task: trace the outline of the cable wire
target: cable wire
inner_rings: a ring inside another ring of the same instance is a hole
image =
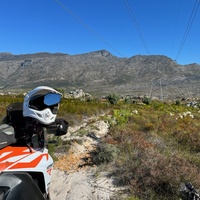
[[[121,53],[114,48],[99,35],[85,23],[76,15],[71,11],[63,4],[58,0],[55,0],[61,7],[73,17],[87,29],[92,33],[99,39],[112,49],[114,51],[118,54],[122,56],[123,56]]]
[[[173,37],[172,45],[171,49],[171,53],[173,56],[174,51],[174,47],[175,39],[177,31],[178,24],[180,15],[181,6],[182,0],[179,0],[178,10],[177,15],[176,21],[174,34]]]
[[[105,0],[103,0],[103,2],[108,11],[115,21],[116,23],[119,27],[124,33],[127,37],[127,38],[131,44],[132,43],[133,43],[136,50],[139,51],[135,45],[135,44],[130,36],[119,21],[113,13],[112,11],[107,4],[107,1]]]
[[[190,31],[192,25],[197,12],[200,4],[200,1],[196,0],[196,1],[193,8],[190,18],[185,31],[184,35],[179,48],[176,58],[177,61],[181,53],[184,46],[186,40]]]
[[[124,0],[125,3],[130,16],[136,30],[138,34],[144,48],[148,55],[149,53],[150,55],[148,48],[144,39],[141,31],[134,15],[130,6],[128,2],[128,0]]]

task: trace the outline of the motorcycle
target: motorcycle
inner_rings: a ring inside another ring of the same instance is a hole
[[[21,103],[16,103],[10,104],[7,108],[7,114],[0,126],[0,200],[46,200],[50,200],[50,191],[49,191],[51,180],[51,176],[53,168],[53,160],[48,152],[47,135],[48,133],[52,133],[57,136],[60,136],[66,134],[68,129],[69,124],[63,119],[57,119],[57,113],[61,100],[62,94],[52,88],[45,86],[39,86],[31,91],[24,97],[24,101]]]

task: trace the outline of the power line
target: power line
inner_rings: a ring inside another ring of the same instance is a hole
[[[111,16],[112,16],[116,23],[119,27],[124,33],[127,37],[127,39],[131,42],[129,43],[133,43],[135,45],[135,44],[132,39],[128,33],[124,28],[122,25],[113,13],[112,11],[107,4],[107,1],[105,0],[103,0],[104,4],[107,8],[107,9],[109,12]],[[137,51],[138,51],[137,47],[136,46],[134,46]]]
[[[71,11],[63,4],[58,0],[55,0],[61,7],[73,17],[87,29],[92,33],[99,39],[112,49],[114,51],[118,54],[122,56],[123,56],[121,53],[114,48],[99,35],[91,28],[85,23],[76,15]]]
[[[180,45],[176,58],[177,61],[180,55],[184,45],[187,38],[192,25],[198,9],[200,4],[200,1],[196,0],[196,1],[193,8],[190,18],[185,31],[184,34],[183,38]]]
[[[179,0],[179,2],[177,16],[175,27],[175,29],[173,37],[172,45],[171,50],[172,48],[171,52],[173,55],[174,51],[174,46],[175,38],[177,30],[179,20],[181,7],[182,0]]]
[[[149,54],[150,54],[147,46],[142,34],[138,24],[133,13],[131,8],[128,2],[128,0],[124,0],[125,3],[130,16],[133,23],[138,34],[144,48],[148,55]]]

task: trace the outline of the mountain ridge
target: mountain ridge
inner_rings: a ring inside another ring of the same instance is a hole
[[[39,85],[48,85],[55,88],[63,88],[67,91],[80,88],[87,92],[99,95],[114,93],[125,95],[141,95],[160,96],[161,87],[162,87],[164,98],[170,98],[178,96],[193,96],[195,97],[199,95],[200,65],[195,63],[184,65],[180,65],[170,58],[163,55],[136,55],[129,58],[121,58],[114,56],[109,52],[105,50],[91,52],[82,54],[72,55],[61,53],[53,53],[43,52],[31,54],[14,55],[9,53],[0,53],[0,86],[1,90],[18,90],[34,88]]]

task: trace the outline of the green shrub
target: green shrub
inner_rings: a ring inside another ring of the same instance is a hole
[[[126,124],[128,122],[129,118],[131,115],[131,114],[130,110],[120,109],[122,110],[114,109],[113,111],[113,115],[111,119],[111,120],[115,122],[115,124],[122,125],[122,124]]]
[[[142,101],[144,104],[149,105],[151,101],[151,98],[145,96]]]
[[[127,103],[132,103],[133,102],[131,96],[130,98],[129,96],[125,98],[124,102]]]
[[[67,149],[67,146],[63,149],[61,146],[63,145],[63,140],[60,138],[62,137],[54,136],[49,135],[48,140],[48,150],[49,154],[53,157],[54,160],[58,160],[57,159],[54,154],[58,151],[57,150],[61,152],[62,150],[62,152],[65,151],[64,149]]]
[[[106,98],[109,102],[110,104],[115,105],[117,104],[120,98],[118,95],[114,94],[111,94],[106,97]]]
[[[104,143],[106,144],[102,143],[101,143],[93,153],[92,158],[92,160],[94,164],[99,165],[104,163],[108,163],[114,160],[119,152],[119,151],[116,147],[115,145]]]
[[[200,100],[197,100],[196,106],[199,108],[200,108]]]

